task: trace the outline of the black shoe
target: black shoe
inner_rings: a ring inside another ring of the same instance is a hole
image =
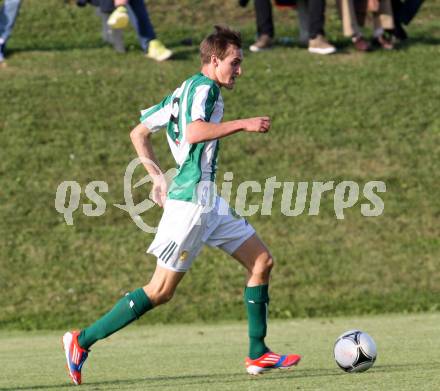
[[[397,24],[394,29],[393,31],[393,35],[400,41],[404,41],[408,39],[408,36],[406,32],[403,27],[399,24]]]

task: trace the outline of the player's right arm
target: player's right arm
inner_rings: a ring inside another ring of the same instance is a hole
[[[264,133],[269,131],[271,123],[269,117],[253,117],[255,118],[242,119],[224,122],[218,124],[204,121],[199,119],[190,123],[187,127],[187,132],[186,137],[188,142],[191,144],[222,138],[241,131]]]
[[[151,136],[152,132],[147,128],[145,124],[141,123],[131,131],[130,136],[133,145],[146,170],[153,180],[153,201],[157,203],[159,206],[163,207],[166,199],[167,189],[167,184],[164,176],[161,170],[153,149],[151,141]]]
[[[134,147],[145,168],[153,180],[153,201],[163,208],[165,202],[167,191],[167,186],[165,178],[161,170],[153,149],[151,141],[151,135],[155,132],[166,126],[170,117],[171,96],[167,96],[160,103],[149,108],[141,112],[140,124],[135,127],[130,133],[130,137]]]

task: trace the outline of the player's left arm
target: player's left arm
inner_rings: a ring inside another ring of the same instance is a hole
[[[240,131],[257,132],[266,133],[270,127],[270,117],[257,117],[216,123],[215,121],[211,122],[211,118],[214,113],[216,107],[219,103],[220,95],[220,88],[214,84],[203,84],[196,87],[194,93],[193,102],[188,113],[192,121],[186,126],[186,140],[191,144],[218,139],[228,136]]]

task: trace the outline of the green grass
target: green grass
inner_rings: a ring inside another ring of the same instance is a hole
[[[148,327],[131,327],[94,346],[83,370],[83,384],[80,390],[211,390],[313,390],[338,391],[353,390],[424,391],[437,390],[440,382],[440,361],[438,354],[440,347],[439,314],[420,314],[416,315],[402,315],[275,321],[270,323],[268,342],[275,351],[294,351],[303,354],[303,361],[293,371],[268,373],[258,377],[250,377],[244,371],[244,358],[246,354],[246,327],[244,323],[222,323],[218,325],[159,325]],[[67,388],[69,381],[64,366],[64,355],[61,349],[60,338],[63,332],[0,332],[0,355],[2,359],[2,376],[0,380],[0,390],[57,390]],[[333,342],[339,334],[354,327],[364,330],[374,338],[378,348],[378,357],[374,366],[367,372],[359,374],[346,374],[337,367],[332,356]]]
[[[245,52],[244,73],[234,92],[224,92],[226,111],[225,120],[267,114],[274,118],[271,134],[260,136],[241,134],[222,141],[219,178],[227,171],[234,171],[234,188],[243,180],[261,181],[275,175],[280,181],[355,180],[361,185],[371,180],[383,180],[387,185],[384,215],[369,219],[360,215],[360,200],[341,221],[335,218],[331,194],[324,198],[319,216],[284,217],[276,207],[272,216],[254,216],[249,219],[272,250],[276,261],[271,288],[271,308],[273,316],[283,318],[393,312],[439,311],[440,295],[439,163],[440,159],[439,81],[440,3],[427,2],[409,30],[413,40],[401,50],[389,53],[379,51],[365,55],[352,52],[341,37],[340,25],[331,6],[328,12],[328,34],[344,48],[340,54],[326,58],[309,55],[303,48],[279,46],[261,56]],[[128,163],[135,155],[127,134],[138,121],[138,110],[152,105],[198,69],[197,47],[182,46],[179,41],[191,35],[197,42],[214,23],[227,22],[241,29],[247,46],[253,39],[254,23],[252,11],[236,9],[234,1],[222,8],[214,1],[151,2],[152,16],[160,37],[176,51],[176,59],[160,65],[142,57],[132,30],[127,37],[129,52],[120,56],[101,43],[99,22],[91,7],[80,9],[64,5],[58,0],[25,1],[10,43],[9,67],[0,70],[1,199],[0,206],[0,328],[42,329],[84,325],[103,313],[125,292],[147,282],[156,261],[143,253],[153,237],[142,233],[124,212],[111,205],[123,202],[123,174]],[[245,276],[238,265],[220,252],[206,248],[183,281],[172,304],[152,313],[148,322],[181,322],[243,319],[242,290]],[[74,213],[74,227],[67,226],[54,207],[55,192],[60,181],[77,180],[83,189],[90,180],[104,180],[109,184],[106,215],[87,219],[80,209]],[[297,30],[292,13],[276,13],[278,36],[297,34]],[[153,138],[163,168],[173,167],[163,133]],[[161,211],[157,208],[148,212],[147,221],[157,223]],[[138,201],[149,191],[146,187],[135,193]],[[280,193],[276,193],[274,205],[279,205]],[[255,194],[252,200],[258,202],[262,195]]]

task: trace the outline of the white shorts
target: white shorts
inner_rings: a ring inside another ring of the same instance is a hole
[[[229,254],[233,253],[249,238],[255,233],[254,228],[243,218],[237,215],[221,197],[217,197],[214,208],[209,209],[205,206],[199,205],[194,203],[176,200],[166,200],[163,214],[159,224],[157,234],[146,252],[156,256],[158,265],[168,269],[180,272],[184,272],[188,270],[194,260],[201,250],[204,244],[214,247],[218,247]]]

